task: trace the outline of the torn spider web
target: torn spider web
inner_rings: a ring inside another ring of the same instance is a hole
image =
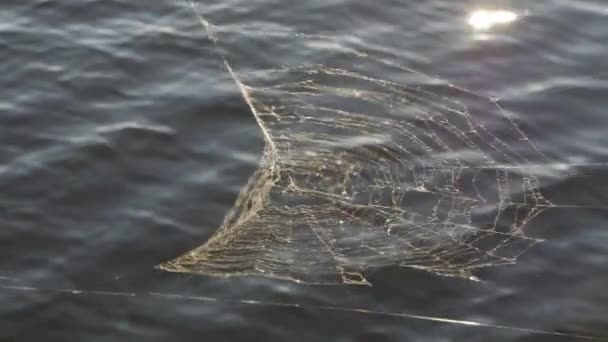
[[[478,268],[512,263],[539,240],[524,234],[526,223],[552,205],[541,193],[538,180],[530,169],[549,161],[527,138],[496,101],[398,64],[391,59],[364,53],[357,45],[326,37],[246,28],[215,27],[201,19],[226,66],[250,107],[264,136],[266,146],[258,169],[215,234],[203,245],[159,266],[163,270],[219,276],[258,275],[311,283],[336,284],[368,284],[363,272],[371,268],[398,266],[417,268],[441,275],[473,278],[473,271]],[[255,56],[245,53],[255,45]]]

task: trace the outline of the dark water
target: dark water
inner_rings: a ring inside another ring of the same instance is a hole
[[[523,255],[516,265],[485,269],[479,273],[480,282],[438,277],[425,271],[392,267],[369,271],[372,287],[310,286],[256,277],[223,279],[172,274],[153,267],[201,244],[213,233],[256,167],[264,146],[258,126],[193,12],[181,3],[170,1],[145,2],[107,1],[52,2],[40,1],[4,1],[0,8],[1,73],[0,130],[0,336],[1,341],[155,341],[160,340],[283,341],[570,341],[573,337],[546,336],[539,333],[445,323],[346,310],[329,310],[329,306],[442,317],[555,332],[608,336],[608,208],[608,169],[602,166],[577,168],[543,188],[545,195],[558,202],[595,208],[551,208],[528,225],[529,234],[547,239]],[[499,4],[469,1],[297,2],[234,0],[200,6],[214,21],[235,23],[297,27],[309,33],[328,33],[345,37],[355,35],[402,56],[402,63],[497,99],[513,114],[518,124],[543,152],[565,163],[590,164],[608,162],[608,121],[605,113],[608,102],[608,7],[601,1],[505,1]],[[475,34],[465,23],[474,8],[498,6],[526,15],[495,33]],[[244,43],[242,59],[257,51]],[[261,304],[243,303],[242,299],[258,300]],[[270,305],[296,303],[303,307]]]

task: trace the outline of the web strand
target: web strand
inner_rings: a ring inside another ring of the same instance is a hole
[[[474,271],[479,268],[515,263],[519,256],[542,240],[525,234],[527,224],[547,209],[574,207],[555,205],[542,194],[538,176],[551,170],[562,171],[571,167],[551,160],[534,145],[497,101],[403,65],[388,57],[376,57],[362,45],[351,44],[323,35],[261,29],[254,26],[215,26],[196,12],[215,51],[249,107],[262,133],[266,145],[260,165],[221,226],[205,244],[158,267],[170,271],[218,276],[257,275],[306,283],[371,285],[363,275],[367,269],[395,265],[420,269],[440,275],[475,279]],[[245,58],[239,58],[239,51],[246,42],[260,49],[260,57],[253,51]]]
[[[419,315],[402,312],[394,312],[356,308],[321,305],[304,305],[296,303],[282,302],[269,302],[250,299],[225,299],[202,296],[194,296],[155,292],[129,292],[94,290],[44,288],[21,285],[0,285],[0,288],[6,291],[27,292],[37,292],[59,294],[71,296],[86,296],[117,297],[143,299],[155,299],[200,302],[233,305],[239,305],[273,307],[301,310],[331,311],[376,316],[390,317],[399,319],[416,320],[481,328],[497,329],[523,333],[529,333],[550,336],[575,338],[582,340],[608,341],[608,338],[581,334],[549,331],[520,327],[490,324],[479,322],[442,317]]]

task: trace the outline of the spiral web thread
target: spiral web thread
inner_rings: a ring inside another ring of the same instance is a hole
[[[527,223],[553,204],[542,195],[533,169],[550,162],[514,123],[496,101],[401,65],[388,58],[371,56],[352,44],[327,37],[243,27],[232,29],[213,26],[201,17],[201,21],[262,130],[266,146],[258,169],[215,234],[203,245],[158,267],[164,270],[218,276],[259,275],[309,283],[332,284],[369,284],[363,273],[369,269],[387,266],[401,266],[420,269],[441,275],[473,278],[476,268],[516,263],[516,258],[541,240],[526,235],[524,229]],[[241,61],[235,60],[245,40],[265,56],[272,56],[273,64],[252,55]]]

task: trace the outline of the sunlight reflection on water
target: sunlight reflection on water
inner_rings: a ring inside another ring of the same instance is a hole
[[[506,25],[512,23],[518,19],[518,15],[513,12],[505,10],[480,10],[475,11],[471,13],[468,19],[468,24],[474,29],[480,31],[487,31],[498,25]]]

